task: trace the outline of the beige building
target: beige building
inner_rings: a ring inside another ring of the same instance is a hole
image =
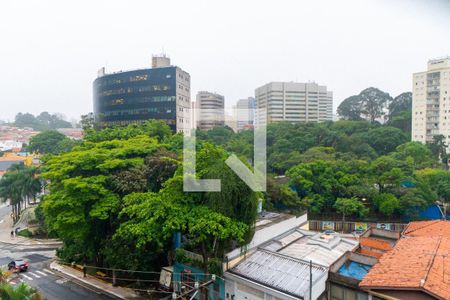
[[[255,100],[252,96],[247,98],[238,100],[236,104],[233,108],[234,108],[234,116],[236,120],[236,130],[241,131],[247,129],[251,129],[254,127],[255,109]]]
[[[279,82],[271,82],[255,90],[255,97],[256,101],[255,106],[256,110],[255,117],[255,126],[281,121],[294,122],[315,122],[332,121],[333,97],[332,92],[327,90],[327,86],[322,86],[315,83]],[[265,119],[265,112],[268,113]]]
[[[196,109],[195,116],[196,121],[198,129],[207,130],[211,129],[215,127],[219,127],[224,126],[224,96],[219,94],[205,91],[201,91],[197,93],[195,104]]]
[[[433,136],[438,135],[444,135],[446,139],[447,145],[450,141],[450,57],[439,59],[434,59],[429,61],[427,71],[413,74],[413,85],[412,124],[412,140],[424,143],[433,140]]]

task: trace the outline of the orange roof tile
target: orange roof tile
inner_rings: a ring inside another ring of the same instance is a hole
[[[360,241],[361,246],[363,246],[381,250],[383,251],[387,251],[392,249],[392,247],[389,242],[384,241],[374,238],[368,237],[370,238],[362,237],[361,236]]]
[[[4,157],[0,157],[0,161],[25,161],[26,159],[25,157],[11,156],[6,156]]]
[[[384,254],[379,261],[369,272],[361,282],[360,286],[367,289],[402,289],[421,290],[438,298],[443,299],[450,299],[450,257],[448,257],[450,250],[450,237],[429,237],[421,236],[419,237],[406,237],[401,239],[397,244],[394,249]]]
[[[413,236],[443,236],[450,237],[450,221],[440,220],[434,220],[430,221],[422,221],[410,222],[403,232],[404,235]]]
[[[382,253],[373,251],[365,249],[360,248],[356,251],[364,255],[373,257],[378,258],[379,258],[384,254]]]

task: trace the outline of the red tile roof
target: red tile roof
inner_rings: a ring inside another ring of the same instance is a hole
[[[379,261],[369,272],[361,282],[360,287],[367,289],[402,289],[421,290],[440,299],[450,299],[450,237],[441,236],[435,237],[418,236],[420,237],[406,237],[401,239],[397,244],[394,249],[384,254]]]
[[[371,248],[380,250],[385,251],[391,250],[392,248],[391,244],[389,242],[381,240],[375,238],[367,237],[361,237],[360,240],[360,245],[365,247],[369,247]]]
[[[379,258],[384,254],[382,253],[373,251],[366,249],[364,249],[360,248],[356,251],[364,255],[373,257],[378,258]]]
[[[450,221],[440,220],[434,220],[430,221],[422,221],[410,222],[403,232],[404,235],[413,236],[441,236],[450,237]]]
[[[26,159],[25,157],[11,156],[6,156],[4,157],[0,157],[0,161],[25,161]]]

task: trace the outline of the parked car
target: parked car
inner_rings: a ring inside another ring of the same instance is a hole
[[[27,271],[28,267],[29,267],[29,263],[28,263],[23,260],[13,260],[15,261],[11,261],[8,265],[8,270],[19,271]]]

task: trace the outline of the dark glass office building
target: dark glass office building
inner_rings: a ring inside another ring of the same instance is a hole
[[[104,74],[104,69],[99,73],[99,77],[93,82],[94,96],[94,113],[96,123],[101,127],[107,127],[117,125],[124,125],[141,122],[152,119],[161,120],[165,121],[174,131],[181,132],[190,129],[190,77],[188,73],[175,66],[166,65],[161,67],[155,65],[150,69],[145,69],[114,73],[112,74]]]

